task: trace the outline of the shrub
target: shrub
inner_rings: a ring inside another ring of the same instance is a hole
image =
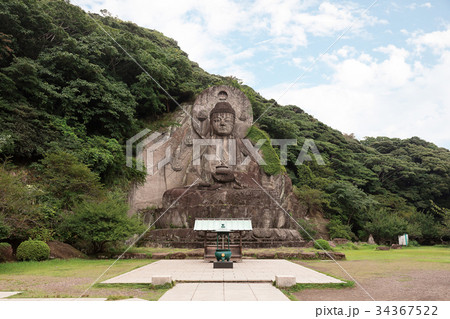
[[[59,232],[65,240],[76,245],[87,253],[92,254],[102,252],[106,249],[108,244],[112,244],[130,237],[134,234],[142,232],[146,228],[134,217],[131,218],[127,216],[128,206],[125,200],[118,194],[110,194],[106,200],[100,201],[84,201],[77,205],[72,209],[74,214],[70,216],[64,221],[60,227]]]
[[[311,222],[304,219],[300,219],[299,218],[298,223],[301,226],[298,230],[300,234],[303,239],[308,240],[316,238],[317,233],[317,229],[316,225]]]
[[[341,220],[336,218],[332,218],[334,219],[331,219],[327,226],[328,231],[329,229],[329,234],[331,239],[338,238],[344,238],[350,240],[354,239],[355,237],[354,233],[351,231],[351,227],[352,226],[343,224]]]
[[[23,242],[18,246],[16,256],[18,260],[24,260],[36,261],[45,260],[49,258],[50,254],[50,248],[45,242],[37,240],[28,240]]]
[[[10,248],[11,246],[9,243],[5,242],[0,242],[0,249],[3,248]]]
[[[413,247],[418,247],[421,245],[415,240],[411,240],[408,242],[408,246]]]
[[[329,243],[325,240],[323,239],[319,239],[314,242],[314,248],[318,249],[331,250],[332,250]]]
[[[2,262],[12,259],[12,248],[10,244],[5,242],[0,242],[0,262]]]

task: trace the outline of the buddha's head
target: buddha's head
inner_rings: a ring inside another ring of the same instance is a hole
[[[233,131],[234,126],[235,122],[235,111],[228,102],[218,102],[212,110],[211,109],[210,116],[211,126],[214,134],[221,136],[226,136],[230,135]]]

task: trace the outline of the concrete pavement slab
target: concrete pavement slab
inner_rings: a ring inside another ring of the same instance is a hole
[[[342,281],[286,260],[267,260],[246,260],[234,264],[234,269],[214,269],[212,263],[205,262],[202,260],[160,260],[158,261],[105,281],[102,283],[151,283],[152,276],[165,275],[171,275],[173,280],[180,282],[225,282],[229,281],[234,282],[270,282],[274,281],[276,275],[287,275],[294,276],[297,283],[341,283]]]
[[[0,292],[0,299],[9,297],[10,296],[21,293],[19,292],[15,291],[17,292]]]
[[[230,283],[225,282],[221,283],[180,283],[165,293],[159,300],[160,301],[236,301],[289,301],[289,299],[279,290],[270,284],[266,283]]]

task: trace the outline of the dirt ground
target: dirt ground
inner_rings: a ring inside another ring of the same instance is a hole
[[[308,262],[297,262],[301,265],[345,279],[356,281],[361,285],[356,284],[353,288],[331,289],[306,289],[292,294],[299,300],[306,301],[359,301],[372,300],[369,294],[377,301],[411,301],[450,300],[450,263],[444,263],[391,261],[377,261],[356,260],[338,262],[353,278],[349,277],[337,264],[332,261]]]

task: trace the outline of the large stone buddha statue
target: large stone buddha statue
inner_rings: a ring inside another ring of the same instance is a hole
[[[159,148],[154,153],[154,162],[167,156],[168,145],[173,153],[171,162],[149,176],[146,183],[136,193],[135,198],[147,207],[154,205],[157,209],[149,212],[146,218],[149,222],[158,219],[156,226],[161,230],[152,232],[155,241],[180,241],[180,245],[193,244],[199,239],[192,229],[195,218],[251,218],[254,230],[246,240],[251,241],[267,240],[280,242],[287,245],[291,242],[301,240],[297,231],[290,229],[291,222],[274,198],[289,212],[299,212],[298,204],[293,193],[290,179],[285,173],[273,176],[267,175],[254,157],[254,150],[250,151],[251,143],[245,139],[253,121],[251,103],[241,90],[227,86],[216,86],[207,89],[198,95],[193,105],[180,112],[180,124],[167,132],[170,138],[166,144],[167,148]]]
[[[193,160],[187,171],[187,184],[199,179],[198,184],[202,187],[210,187],[217,188],[221,187],[234,188],[241,188],[246,186],[241,181],[241,177],[246,171],[259,169],[257,164],[251,158],[243,165],[244,159],[250,154],[242,141],[251,125],[251,106],[246,97],[240,91],[236,93],[227,88],[229,93],[234,93],[239,96],[229,95],[224,89],[215,94],[208,94],[205,99],[201,94],[194,105],[192,115],[193,138],[204,142],[205,146],[200,147],[200,152],[196,153],[194,145]]]
[[[209,145],[205,150],[201,158],[202,165],[200,169],[204,171],[201,175],[205,186],[214,182],[223,184],[222,186],[229,186],[240,187],[240,183],[236,181],[234,174],[235,167],[237,163],[237,157],[239,151],[236,146],[237,141],[233,133],[235,122],[235,112],[231,105],[227,102],[218,102],[210,113],[210,131],[209,138],[216,145]],[[218,154],[219,158],[214,159],[214,155]],[[234,182],[234,185],[229,184]],[[211,156],[204,156],[207,154]],[[218,152],[217,148],[220,148]]]

